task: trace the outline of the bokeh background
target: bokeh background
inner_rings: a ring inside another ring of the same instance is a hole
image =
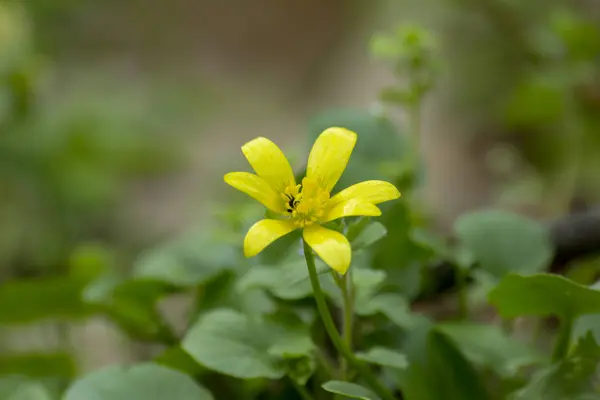
[[[240,196],[222,182],[227,171],[247,169],[239,146],[257,136],[268,136],[282,147],[300,169],[317,126],[332,115],[384,115],[394,122],[399,139],[410,136],[406,112],[400,105],[382,101],[381,91],[404,80],[373,46],[373,34],[394,31],[399,24],[418,24],[435,39],[436,79],[422,106],[420,148],[426,174],[419,192],[422,207],[438,231],[447,235],[456,217],[469,210],[492,205],[543,220],[562,217],[575,210],[588,209],[600,201],[600,2],[592,0],[423,0],[415,1],[301,0],[210,1],[194,0],[1,0],[0,5],[0,282],[0,373],[24,373],[45,378],[49,371],[68,378],[109,364],[145,359],[157,350],[130,338],[104,317],[89,317],[85,305],[68,311],[69,316],[87,316],[77,321],[46,320],[38,305],[53,298],[57,315],[63,313],[65,304],[77,305],[81,288],[65,275],[84,277],[96,268],[109,268],[119,274],[127,274],[144,254],[184,233],[209,231],[215,215]],[[161,304],[175,323],[189,306],[184,295]],[[359,131],[359,140],[369,143],[380,141],[376,135]],[[32,283],[45,281],[44,290]]]

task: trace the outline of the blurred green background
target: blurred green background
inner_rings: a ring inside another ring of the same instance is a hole
[[[415,200],[408,196],[384,221],[388,234],[368,257],[374,267],[387,271],[390,289],[412,300],[436,290],[422,266],[444,253],[429,237],[415,239],[413,228],[426,227],[440,237],[450,234],[456,217],[481,207],[496,206],[537,220],[557,218],[600,203],[600,2],[556,0],[299,1],[0,0],[0,375],[34,378],[58,394],[73,378],[108,365],[152,359],[177,341],[167,324],[184,331],[189,315],[221,304],[260,313],[275,307],[262,291],[249,291],[242,296],[219,289],[251,266],[281,260],[281,248],[268,253],[259,261],[241,261],[239,252],[245,228],[261,216],[261,210],[222,183],[223,173],[247,169],[239,146],[258,135],[277,141],[300,172],[310,144],[321,130],[331,125],[345,125],[359,132],[359,145],[341,185],[376,177],[394,180],[408,193],[420,182]],[[376,41],[373,36],[407,23],[421,25],[434,39],[435,79],[409,76],[394,66],[394,42]],[[410,112],[420,114],[419,143],[424,179],[403,179],[401,164],[410,152]],[[417,109],[394,90],[412,80],[424,79],[427,95]],[[587,260],[584,268],[582,283],[592,283],[598,263]],[[243,395],[213,391],[217,400],[261,392],[248,383]],[[161,279],[127,287],[131,275]],[[444,314],[444,299],[433,303],[432,315]],[[485,310],[473,319],[489,320]]]

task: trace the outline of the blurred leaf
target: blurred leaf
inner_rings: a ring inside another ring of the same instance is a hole
[[[83,298],[88,302],[96,306],[111,317],[113,321],[135,338],[149,340],[160,340],[168,343],[174,339],[166,336],[170,334],[163,324],[156,306],[159,299],[172,291],[171,287],[161,282],[135,279],[127,280],[121,280],[117,278],[106,276],[90,285],[83,294]]]
[[[53,397],[46,387],[40,383],[33,381],[27,380],[21,377],[14,376],[0,379],[0,399],[7,400],[53,400]]]
[[[162,353],[157,356],[154,360],[156,363],[172,369],[180,371],[188,375],[193,376],[205,371],[205,368],[197,363],[188,353],[179,346],[175,346],[167,349]]]
[[[414,319],[406,299],[400,295],[392,293],[383,293],[375,295],[369,299],[356,304],[356,313],[361,316],[368,316],[380,313],[384,315],[398,326],[404,329],[410,329],[414,323]]]
[[[383,366],[401,369],[405,369],[408,365],[408,361],[405,355],[399,352],[389,349],[381,347],[375,347],[363,353],[357,353],[356,356],[363,361]]]
[[[385,226],[379,222],[375,221],[370,223],[361,230],[355,237],[351,242],[352,248],[355,251],[362,249],[367,248],[376,242],[384,237],[387,233]]]
[[[21,354],[0,355],[0,375],[19,375],[36,378],[59,377],[65,379],[71,379],[76,376],[77,370],[75,363],[71,355],[67,353],[25,353]]]
[[[395,161],[405,156],[409,150],[409,145],[407,139],[397,133],[397,129],[389,118],[373,115],[363,110],[340,109],[336,110],[329,110],[312,118],[309,122],[309,131],[308,140],[311,145],[324,130],[333,126],[343,127],[355,131],[359,136],[351,158],[344,173],[334,189],[334,192],[364,180],[385,179],[389,178],[381,174],[379,166],[387,161]]]
[[[543,79],[535,78],[531,78],[517,85],[505,109],[505,118],[509,124],[530,126],[556,124],[560,122],[564,116],[566,104],[566,93],[564,88],[554,79],[549,78]]]
[[[422,290],[421,268],[422,262],[431,258],[431,251],[416,243],[411,238],[411,231],[418,227],[422,226],[426,223],[419,214],[412,208],[410,203],[406,201],[398,201],[393,203],[388,211],[380,218],[387,230],[387,235],[373,246],[371,265],[386,271],[388,278],[386,282],[388,289],[412,298],[416,297]]]
[[[411,346],[412,355],[409,355],[409,366],[401,376],[401,388],[405,400],[471,399],[485,400],[490,398],[479,375],[474,368],[446,335],[428,326],[420,327],[425,330],[414,334],[420,335],[422,343],[418,346]]]
[[[464,215],[458,218],[454,226],[454,230],[461,242],[480,263],[482,268],[500,277],[509,272],[514,271],[526,273],[531,273],[543,270],[551,260],[553,253],[553,249],[547,232],[542,225],[525,217],[502,211],[491,210],[487,211],[479,211]]]
[[[463,323],[446,323],[438,325],[437,329],[447,335],[456,345],[470,362],[476,365],[485,367],[495,370],[501,376],[509,377],[515,375],[521,367],[527,366],[541,362],[544,358],[530,347],[506,335],[499,326],[480,324],[473,322]]]
[[[299,384],[304,386],[315,372],[317,365],[315,357],[307,357],[305,356],[292,359],[285,360],[286,366],[286,375],[292,379]]]
[[[283,377],[286,372],[282,359],[292,355],[296,357],[313,350],[310,341],[301,337],[309,332],[300,332],[260,318],[252,318],[232,310],[220,309],[201,316],[197,323],[188,331],[182,343],[182,348],[201,364],[215,371],[242,379],[263,378],[278,379]]]
[[[256,266],[251,268],[237,283],[237,291],[244,292],[253,288],[262,288],[266,289],[278,298],[285,300],[295,300],[310,297],[312,293],[312,289],[308,275],[308,271],[303,257],[301,257],[286,262],[278,266]],[[335,285],[328,273],[331,269],[319,259],[315,259],[317,270],[320,275],[321,284],[326,292],[330,292],[335,290]]]
[[[111,253],[105,248],[98,244],[90,244],[92,243],[78,246],[74,249],[70,256],[70,275],[74,278],[86,281],[91,281],[110,269],[114,264]]]
[[[514,400],[591,400],[600,397],[600,383],[598,379],[598,361],[600,357],[600,348],[590,333],[580,339],[573,351],[568,357],[556,364],[550,366],[537,372],[527,386],[516,393],[510,398]]]
[[[200,232],[186,235],[181,238],[163,246],[145,253],[136,263],[134,267],[134,276],[162,281],[179,286],[193,286],[210,280],[223,271],[236,267],[239,261],[239,255],[230,245],[217,240],[212,235],[212,231],[208,229]]]
[[[505,319],[528,315],[545,316],[553,315],[563,318],[575,318],[581,315],[600,313],[600,290],[595,290],[575,283],[561,276],[549,274],[538,274],[530,276],[522,276],[514,274],[508,274],[500,282],[489,294],[489,301]]]
[[[575,60],[591,61],[600,54],[600,30],[595,21],[586,20],[585,17],[579,16],[571,10],[560,8],[552,14],[551,22],[551,26],[564,45],[568,52],[569,57]]]
[[[348,382],[338,381],[328,381],[322,385],[323,389],[329,392],[346,396],[346,397],[354,399],[369,400],[380,400],[380,398],[368,389],[360,385]]]
[[[13,324],[28,323],[43,319],[67,319],[88,317],[99,310],[95,307],[84,303],[81,299],[81,294],[87,282],[79,279],[72,279],[68,277],[44,278],[32,280],[10,281],[0,285],[0,304],[11,305],[10,307],[0,307],[0,324]]]
[[[190,377],[180,372],[153,363],[142,363],[130,367],[120,366],[113,366],[99,370],[85,376],[72,384],[63,397],[64,400],[88,400],[92,399],[103,400],[130,400],[134,399],[155,400],[173,399],[182,400],[212,400],[213,396],[204,388],[200,386]]]
[[[600,314],[589,314],[580,316],[575,322],[573,329],[573,337],[578,338],[584,336],[588,334],[588,332],[592,334],[596,342],[600,343]]]
[[[420,227],[410,230],[409,235],[413,242],[431,251],[437,257],[448,259],[452,259],[455,257],[451,248],[444,238],[430,231]]]

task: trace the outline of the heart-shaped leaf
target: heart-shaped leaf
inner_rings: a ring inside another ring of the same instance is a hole
[[[313,346],[307,332],[300,329],[294,329],[257,317],[251,317],[229,309],[218,309],[202,316],[199,320],[187,333],[182,343],[182,348],[199,363],[215,371],[242,379],[263,378],[277,379],[283,377],[287,371],[283,360],[289,357],[309,356]]]
[[[553,250],[548,233],[541,224],[519,215],[502,211],[490,210],[486,211],[479,211],[464,215],[457,219],[454,229],[463,246],[467,248],[477,261],[481,263],[481,267],[499,277],[509,272],[534,273],[543,270],[552,258]]]

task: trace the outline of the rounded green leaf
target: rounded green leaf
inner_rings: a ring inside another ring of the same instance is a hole
[[[357,384],[347,382],[339,381],[329,381],[322,385],[322,386],[326,391],[337,394],[343,395],[349,398],[365,400],[380,400],[380,398],[371,391],[364,387]]]
[[[550,274],[539,274],[528,276],[523,276],[515,274],[508,274],[500,282],[489,294],[489,300],[503,317],[510,318],[528,315],[545,316],[552,315],[565,318],[573,318],[581,315],[600,313],[600,290],[594,289],[580,285],[561,276]]]
[[[475,212],[461,216],[454,225],[454,229],[463,246],[472,253],[476,260],[481,263],[481,267],[495,275],[500,277],[509,272],[535,273],[543,270],[551,260],[553,253],[553,249],[547,232],[541,224],[519,215],[508,212],[493,210]]]
[[[263,378],[278,379],[285,375],[286,370],[283,360],[287,358],[296,358],[310,354],[313,347],[307,332],[294,329],[257,317],[251,317],[229,309],[218,309],[202,316],[199,320],[187,333],[182,343],[182,348],[195,360],[208,368],[221,373],[243,379]]]
[[[387,367],[391,367],[401,369],[408,367],[408,362],[406,356],[403,354],[394,350],[381,347],[375,347],[364,353],[357,353],[356,356],[363,361]]]
[[[200,386],[190,377],[180,372],[153,363],[143,363],[131,367],[119,366],[113,366],[92,373],[75,382],[64,395],[63,400],[131,400],[135,399],[154,400],[172,399],[177,400],[212,400],[213,396],[204,388]]]

